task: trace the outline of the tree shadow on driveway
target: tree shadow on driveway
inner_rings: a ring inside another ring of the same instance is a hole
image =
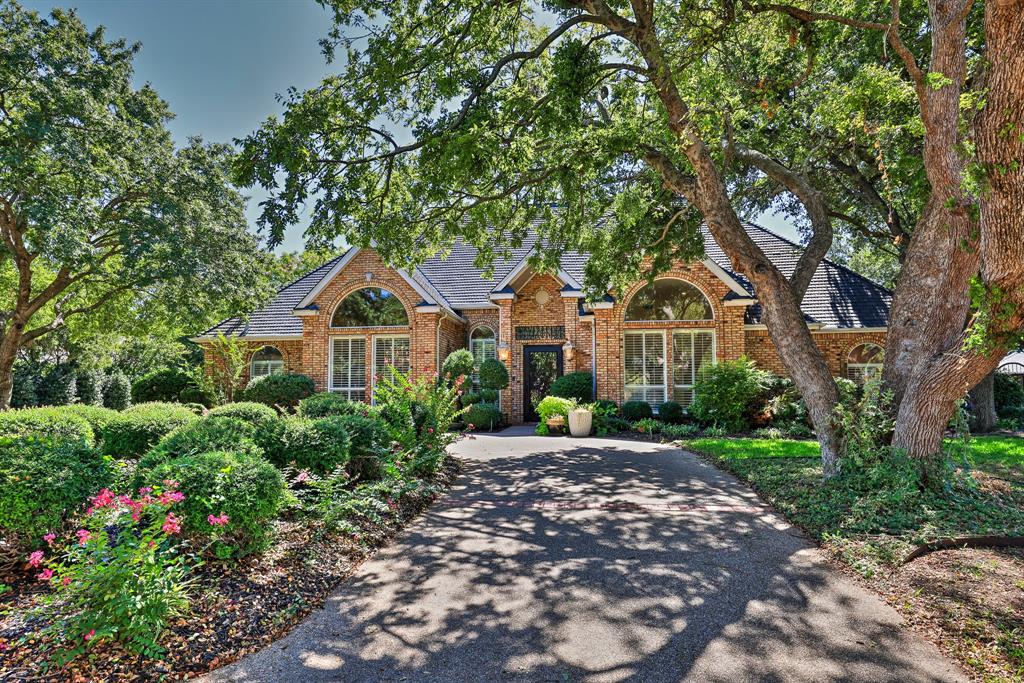
[[[278,643],[212,675],[213,680],[262,681],[723,681],[963,681],[961,674],[929,645],[900,627],[898,615],[859,587],[827,568],[806,541],[762,504],[753,493],[730,476],[678,450],[652,444],[606,440],[573,441],[532,438],[481,437],[458,448],[469,464],[456,486],[391,545],[368,562],[320,610]]]

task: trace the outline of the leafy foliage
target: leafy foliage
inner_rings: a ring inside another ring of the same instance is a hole
[[[95,436],[88,420],[61,407],[47,407],[43,408],[29,408],[0,412],[0,436],[32,436],[64,441],[82,442],[92,446],[95,441]]]
[[[628,421],[632,422],[642,419],[653,417],[653,410],[647,402],[643,401],[627,401],[622,404],[621,411],[622,417]]]
[[[496,406],[487,404],[476,404],[471,406],[467,412],[463,415],[463,419],[468,428],[477,431],[491,431],[499,427],[502,423],[502,415],[500,411]]]
[[[101,439],[103,430],[109,422],[117,416],[117,412],[107,408],[97,405],[80,403],[67,406],[62,408],[62,412],[80,417],[86,421],[92,429],[95,436]]]
[[[684,409],[680,404],[674,401],[668,401],[659,405],[657,413],[658,419],[666,423],[674,424],[678,424],[683,422],[686,416]]]
[[[569,411],[577,406],[577,402],[572,399],[553,396],[546,396],[537,404],[536,409],[539,420],[536,433],[540,435],[545,435],[549,433],[548,420],[559,416],[567,420]]]
[[[144,486],[151,470],[166,462],[207,452],[228,450],[249,455],[260,456],[264,453],[257,445],[255,439],[257,428],[250,423],[234,417],[222,416],[211,416],[184,424],[161,438],[138,462],[135,480],[137,486]]]
[[[267,375],[252,379],[246,387],[242,395],[243,400],[260,403],[272,407],[277,406],[293,408],[299,405],[300,401],[312,395],[315,391],[315,384],[312,379],[305,375],[297,373]]]
[[[76,375],[72,366],[66,363],[59,363],[50,366],[44,371],[36,387],[39,405],[58,406],[70,405],[77,399],[77,386]]]
[[[593,401],[593,374],[581,371],[564,374],[553,382],[549,390],[549,395],[573,399],[582,403]]]
[[[749,427],[749,408],[762,392],[770,375],[758,369],[752,361],[746,358],[731,361],[725,361],[705,367],[694,389],[694,399],[690,409],[691,414],[699,421],[720,427],[733,432],[741,431]]]
[[[313,420],[300,417],[283,418],[261,426],[256,437],[257,443],[270,461],[282,468],[289,465],[323,474],[345,465],[350,459],[351,442],[344,420],[338,415]]]
[[[126,410],[131,404],[131,387],[128,379],[122,371],[116,370],[106,377],[103,388],[103,403],[104,407],[114,410]]]
[[[472,354],[467,349],[459,349],[449,354],[442,363],[441,376],[447,383],[452,384],[460,377],[468,377],[473,373],[474,363]]]
[[[132,401],[137,403],[158,401],[167,402],[177,402],[182,400],[181,396],[184,391],[192,385],[192,376],[186,371],[176,367],[167,367],[151,371],[139,378],[132,384],[131,393]]]
[[[72,440],[41,436],[0,436],[0,531],[5,547],[16,552],[40,545],[44,534],[61,530],[69,517],[83,505],[89,495],[111,481],[111,467],[98,451],[79,438]]]
[[[274,409],[260,403],[250,402],[238,402],[216,407],[209,411],[208,418],[215,417],[223,417],[239,419],[258,427],[278,419],[278,414]]]
[[[366,403],[351,401],[338,394],[329,392],[321,392],[300,400],[298,413],[304,417],[311,418],[323,417],[335,415],[368,414],[368,408]]]
[[[154,402],[139,404],[121,413],[109,421],[103,430],[103,453],[119,458],[139,458],[164,436],[179,427],[197,420],[195,414],[183,405]]]
[[[79,370],[76,374],[76,393],[80,404],[95,406],[103,406],[103,389],[104,377],[102,373],[96,370]]]
[[[382,466],[389,452],[390,436],[383,420],[377,416],[371,416],[367,410],[365,404],[354,404],[362,406],[364,412],[334,416],[334,421],[347,433],[350,444],[350,457],[347,470],[354,480],[373,480],[383,475]]]
[[[484,360],[481,364],[478,372],[480,385],[483,391],[500,391],[507,388],[509,384],[509,376],[508,371],[504,363],[497,359],[493,358]]]

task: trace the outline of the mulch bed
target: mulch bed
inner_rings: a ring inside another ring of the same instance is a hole
[[[170,624],[160,643],[168,650],[162,660],[149,659],[129,652],[116,643],[102,643],[61,669],[42,670],[53,651],[55,644],[32,636],[40,625],[26,622],[24,616],[43,590],[28,571],[0,578],[12,588],[0,598],[0,681],[71,681],[76,682],[182,680],[225,665],[278,640],[315,609],[372,554],[390,540],[433,502],[436,497],[408,497],[399,500],[398,519],[381,524],[362,521],[358,535],[328,533],[309,520],[276,521],[277,531],[273,547],[265,553],[230,565],[208,563],[197,571],[198,587],[194,592],[189,615]],[[434,482],[443,492],[456,479],[462,465],[450,457]]]

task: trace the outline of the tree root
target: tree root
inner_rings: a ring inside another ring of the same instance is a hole
[[[1024,537],[1020,536],[963,536],[936,540],[919,546],[912,551],[903,561],[900,565],[904,566],[914,560],[935,551],[948,549],[967,548],[977,548],[1024,547]]]

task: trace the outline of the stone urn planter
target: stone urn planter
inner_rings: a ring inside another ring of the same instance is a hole
[[[576,408],[568,413],[569,430],[572,437],[583,437],[590,435],[592,424],[592,412],[584,408]]]

